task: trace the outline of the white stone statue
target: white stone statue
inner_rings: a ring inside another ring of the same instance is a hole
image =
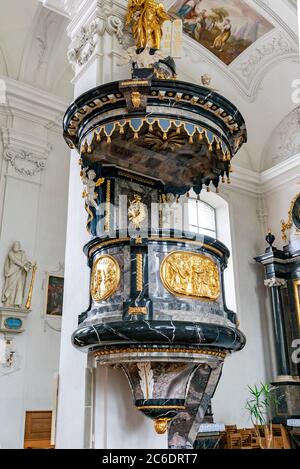
[[[98,205],[96,202],[98,195],[94,188],[98,187],[101,183],[101,180],[95,181],[96,174],[94,170],[89,170],[86,174],[86,169],[82,169],[82,181],[85,187],[85,189],[83,193],[83,197],[85,198],[86,202],[87,205],[92,207],[96,209],[98,209]]]
[[[4,271],[5,281],[2,296],[2,301],[5,306],[16,307],[22,307],[24,300],[24,292],[27,273],[32,267],[32,264],[27,259],[25,252],[21,249],[21,245],[19,241],[15,241],[7,255],[4,267]]]

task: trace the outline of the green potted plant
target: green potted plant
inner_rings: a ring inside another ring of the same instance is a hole
[[[269,449],[272,447],[273,437],[272,420],[270,411],[272,406],[276,405],[277,402],[274,391],[274,387],[267,384],[261,384],[259,388],[256,384],[252,387],[248,385],[248,388],[250,395],[246,402],[246,409],[249,413],[249,416],[254,427],[257,438],[257,441],[261,449]]]

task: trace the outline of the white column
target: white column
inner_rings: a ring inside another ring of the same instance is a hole
[[[133,407],[133,399],[129,385],[121,371],[110,368],[101,367],[91,372],[85,371],[90,359],[71,345],[71,335],[77,327],[77,315],[87,309],[89,302],[89,282],[90,272],[86,265],[86,259],[82,252],[82,247],[89,240],[85,228],[86,214],[81,196],[82,187],[79,175],[78,155],[74,149],[71,153],[68,222],[66,250],[65,290],[59,380],[59,389],[56,448],[81,448],[85,447],[104,448],[167,448],[167,437],[155,435],[152,421],[146,418]],[[73,81],[75,98],[89,89],[107,82],[130,77],[128,67],[118,67],[118,60],[124,52],[122,48],[123,37],[122,28],[127,1],[87,0],[71,4],[75,8],[70,8],[71,2],[62,0],[61,3],[71,15],[71,20],[67,30],[71,41],[68,56],[75,73]],[[95,389],[91,396],[91,388]]]
[[[25,411],[51,410],[53,374],[58,368],[59,333],[45,327],[44,309],[45,293],[42,288],[45,271],[55,269],[64,256],[64,245],[63,230],[55,226],[63,224],[65,203],[62,199],[59,208],[54,211],[52,207],[53,199],[60,197],[64,198],[64,189],[61,174],[56,179],[56,195],[51,197],[52,174],[56,172],[56,164],[62,175],[67,174],[68,161],[64,159],[60,164],[61,150],[57,144],[54,154],[51,142],[55,142],[58,128],[58,117],[63,111],[65,104],[62,100],[42,91],[7,77],[0,77],[2,92],[0,108],[0,296],[4,281],[3,268],[6,256],[14,241],[19,240],[29,260],[37,262],[37,270],[32,299],[32,309],[24,318],[25,331],[14,336],[11,349],[15,351],[16,365],[10,370],[0,369],[0,447],[4,449],[24,448]]]

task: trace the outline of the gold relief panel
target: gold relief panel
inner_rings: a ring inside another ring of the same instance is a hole
[[[165,288],[172,294],[197,299],[204,299],[214,301],[218,299],[220,295],[220,283],[218,267],[209,257],[199,253],[184,251],[175,251],[166,256],[161,265],[160,270],[160,274],[161,280]]]
[[[92,269],[91,282],[91,295],[94,301],[99,301],[107,299],[115,293],[120,283],[120,267],[117,261],[114,257],[107,255],[101,255],[95,262]]]

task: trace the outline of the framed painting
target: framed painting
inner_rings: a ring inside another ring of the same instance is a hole
[[[47,273],[45,292],[46,290],[45,309],[45,316],[62,316],[63,301],[64,281],[64,277],[56,273],[51,273]]]
[[[184,32],[211,52],[227,65],[231,63],[249,47],[252,45],[265,34],[272,30],[274,27],[268,20],[258,13],[256,9],[249,4],[254,2],[246,2],[242,0],[175,0],[170,7],[168,12],[172,18],[181,19],[183,23],[183,28]]]

